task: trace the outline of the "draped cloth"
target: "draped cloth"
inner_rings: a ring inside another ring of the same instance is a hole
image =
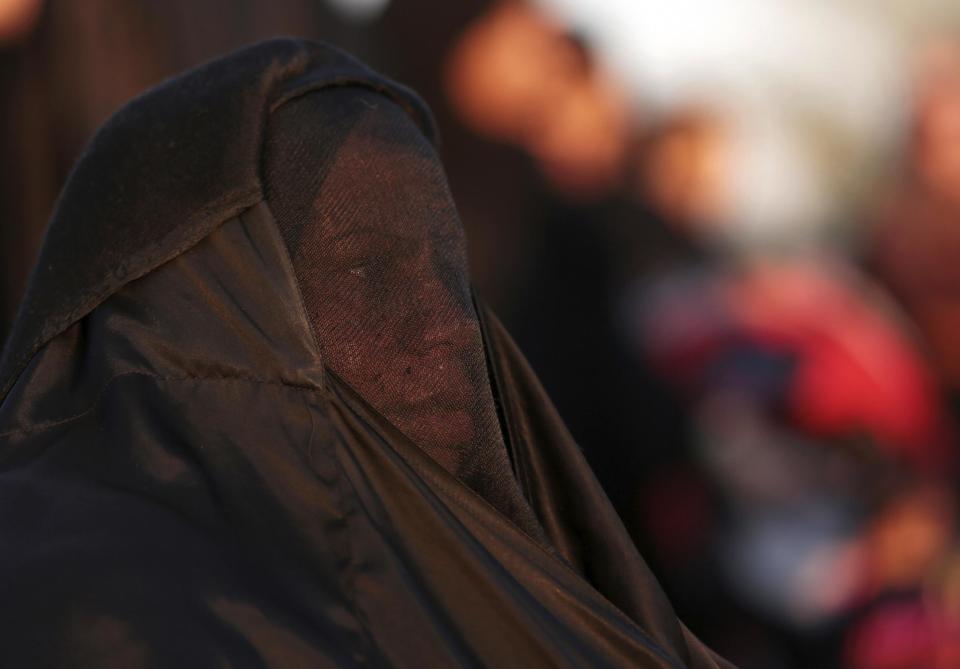
[[[463,233],[436,154],[431,116],[414,94],[330,47],[281,38],[240,51],[156,87],[119,111],[92,140],[63,190],[0,365],[0,652],[3,665],[71,667],[570,666],[728,667],[684,628],[636,550],[531,370],[495,318],[470,292]]]

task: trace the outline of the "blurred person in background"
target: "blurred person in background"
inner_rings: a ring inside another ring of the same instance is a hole
[[[509,0],[495,3],[460,36],[454,48],[446,79],[451,100],[472,129],[492,140],[517,145],[532,155],[551,187],[574,200],[587,201],[599,199],[619,187],[633,119],[621,86],[594,60],[588,48],[544,12],[524,2]]]
[[[940,36],[924,45],[918,53],[912,97],[912,125],[905,145],[901,172],[895,175],[889,189],[882,193],[873,217],[868,262],[902,302],[919,329],[941,378],[956,396],[960,386],[960,282],[956,259],[960,246],[960,75],[960,40]]]
[[[659,545],[667,579],[676,581],[710,619],[703,624],[742,666],[839,666],[848,627],[890,598],[921,605],[925,580],[954,545],[955,434],[935,377],[891,302],[845,266],[767,260],[731,271],[676,277],[636,296],[641,302],[629,311],[638,348],[678,385],[689,402],[696,439],[691,453],[678,453],[671,475],[701,507],[678,515],[673,526],[655,513],[678,494],[666,483],[637,491],[637,500]],[[703,571],[716,575],[721,587],[704,587]]]
[[[644,140],[643,122],[622,86],[596,58],[590,46],[537,6],[522,1],[495,2],[462,33],[452,50],[445,81],[453,105],[470,127],[492,142],[522,150],[538,171],[538,205],[529,211],[518,232],[526,248],[523,269],[515,278],[505,320],[543,381],[612,499],[622,512],[645,470],[675,444],[684,441],[683,418],[668,386],[626,348],[617,330],[616,303],[625,279],[634,276],[639,268],[678,262],[697,251],[630,192],[638,147]],[[643,448],[636,447],[641,435],[646,435]]]

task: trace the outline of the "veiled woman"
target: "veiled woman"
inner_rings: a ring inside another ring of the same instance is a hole
[[[333,49],[291,40],[275,40],[244,50],[166,83],[132,102],[106,124],[78,163],[61,197],[0,367],[0,658],[6,666],[527,666],[728,667],[679,623],[531,372],[497,322],[472,296],[466,271],[463,233],[433,146],[431,120],[417,97]]]

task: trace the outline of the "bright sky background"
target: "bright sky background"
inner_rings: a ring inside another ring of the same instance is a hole
[[[960,2],[937,0],[629,0],[536,0],[546,11],[587,38],[603,62],[625,83],[648,114],[695,103],[728,118],[738,133],[731,187],[738,195],[735,217],[746,235],[780,234],[791,227],[802,235],[835,216],[844,195],[868,164],[894,145],[904,124],[909,46],[912,36],[960,9]],[[817,144],[831,144],[825,153]]]

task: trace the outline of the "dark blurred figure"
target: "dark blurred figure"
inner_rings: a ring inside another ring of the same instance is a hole
[[[920,50],[914,77],[911,126],[905,145],[901,170],[879,199],[871,218],[865,263],[891,291],[912,319],[937,383],[949,399],[954,424],[960,414],[960,354],[956,344],[960,337],[960,279],[956,259],[960,251],[960,43],[954,35],[926,41]],[[944,468],[945,491],[919,491],[892,504],[886,516],[875,523],[868,548],[875,566],[874,573],[902,583],[863,607],[848,636],[845,651],[846,665],[854,669],[945,668],[960,664],[960,609],[957,602],[957,539],[955,529],[945,538],[939,520],[956,515],[956,466]],[[936,557],[920,565],[915,559],[934,548]]]
[[[955,343],[960,340],[960,267],[956,262],[960,249],[960,82],[960,41],[942,40],[928,44],[920,59],[914,89],[912,132],[906,147],[903,171],[878,207],[869,261],[878,274],[892,289],[919,327],[939,374],[955,395],[960,391],[960,350]]]
[[[519,225],[500,226],[498,254],[519,254],[524,262],[513,271],[503,267],[493,282],[496,305],[544,383],[621,514],[649,465],[684,441],[683,420],[667,386],[625,348],[617,327],[617,302],[626,280],[660,265],[682,263],[697,252],[683,234],[677,234],[634,192],[633,175],[644,136],[637,112],[629,103],[625,92],[592,56],[589,46],[525,2],[499,1],[469,26],[453,49],[447,74],[448,92],[456,110],[472,129],[494,143],[521,151],[540,177],[527,190],[534,195]],[[508,291],[496,290],[509,278]],[[623,516],[629,528],[633,519]]]

